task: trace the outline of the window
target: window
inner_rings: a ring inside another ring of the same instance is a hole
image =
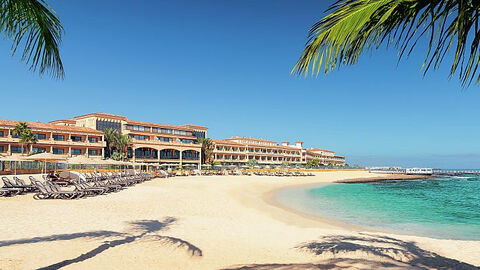
[[[4,146],[0,146],[0,152],[5,152],[5,147]]]
[[[64,141],[64,135],[53,135],[53,139],[56,141]]]
[[[174,129],[173,134],[177,135],[181,135],[185,136],[188,135],[187,131],[181,130],[175,130]]]
[[[101,155],[98,153],[101,151],[97,150],[88,150],[88,155],[95,156]]]
[[[150,159],[154,158],[154,159],[158,158],[157,151],[157,150],[146,148],[137,148],[139,149],[135,149],[135,157],[137,158],[141,158]]]
[[[138,135],[130,135],[130,137],[135,139],[138,140],[149,140],[149,137],[148,136]]]
[[[127,125],[126,128],[130,130],[139,131],[143,131],[143,132],[147,131],[148,132],[150,131],[150,127],[145,126],[133,125]]]
[[[0,137],[4,137],[4,131],[0,131]]]
[[[89,137],[88,140],[90,143],[96,143],[100,140],[98,138],[94,137]]]
[[[34,137],[38,140],[45,140],[46,138],[46,134],[34,134]]]
[[[58,148],[53,148],[53,154],[60,154],[58,155],[64,154],[65,150],[64,152],[64,149]]]
[[[163,142],[171,142],[172,140],[172,138],[162,137],[156,137],[157,139]]]
[[[182,143],[189,144],[194,143],[194,141],[192,140],[187,139],[183,139],[182,141],[181,139]]]
[[[46,148],[40,147],[33,147],[32,150],[34,153],[42,153],[46,152]]]
[[[205,132],[203,131],[192,131],[193,136],[194,136],[198,138],[205,138],[206,136],[205,137]]]
[[[12,146],[11,148],[11,152],[14,153],[22,153],[22,147],[20,146]]]
[[[81,149],[71,149],[71,154],[74,155],[81,155],[82,153]]]
[[[163,133],[168,134],[172,134],[172,129],[160,129],[160,132]]]
[[[71,136],[71,140],[75,142],[81,142],[82,141],[82,137],[78,136]]]
[[[114,122],[102,120],[97,120],[96,123],[96,129],[99,130],[113,129],[119,131],[121,131],[121,123]]]

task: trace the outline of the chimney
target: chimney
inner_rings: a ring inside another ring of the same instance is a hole
[[[283,146],[289,146],[289,142],[284,141],[280,144]]]
[[[303,142],[301,141],[297,141],[296,143],[296,147],[301,148],[303,148]]]

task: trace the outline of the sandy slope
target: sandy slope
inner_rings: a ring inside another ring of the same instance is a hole
[[[0,269],[34,269],[38,268],[87,269],[209,269],[249,267],[255,269],[311,269],[350,266],[368,269],[374,267],[410,268],[411,264],[431,268],[445,266],[452,268],[471,268],[466,263],[480,266],[480,242],[443,240],[369,232],[360,233],[364,229],[321,219],[314,219],[285,210],[270,200],[268,195],[272,190],[292,185],[334,181],[349,178],[370,177],[367,172],[323,172],[314,177],[293,178],[221,176],[158,179],[106,196],[73,201],[59,201],[55,200],[35,201],[29,195],[10,198],[0,198]]]

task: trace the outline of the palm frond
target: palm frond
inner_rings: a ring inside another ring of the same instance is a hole
[[[425,59],[422,68],[425,75],[431,68],[438,69],[448,52],[452,50],[454,54],[450,70],[450,77],[458,72],[459,78],[463,86],[469,85],[475,78],[477,84],[480,80],[480,76],[477,69],[480,59],[479,49],[480,35],[478,25],[480,1],[476,0],[339,0],[329,8],[329,14],[314,25],[310,30],[306,46],[292,71],[293,74],[302,75],[314,74],[318,75],[321,69],[326,74],[343,65],[357,64],[359,58],[365,51],[378,48],[383,45],[396,47],[399,51],[399,60],[411,54],[421,40],[425,39],[428,43]]]
[[[53,9],[50,8],[44,0],[0,0],[0,31],[13,41],[12,48],[12,54],[15,54],[20,47],[23,47],[22,60],[27,63],[32,71],[38,71],[41,75],[48,73],[57,78],[64,78],[64,70],[59,51],[59,47],[63,32],[63,28],[59,20],[55,15]]]

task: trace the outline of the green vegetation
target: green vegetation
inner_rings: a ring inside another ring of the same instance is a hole
[[[201,148],[202,154],[202,164],[206,164],[213,165],[214,159],[214,154],[213,154],[215,146],[212,140],[208,138],[201,138],[197,141],[202,145],[202,150]]]
[[[122,135],[119,131],[112,129],[105,129],[104,132],[104,136],[106,143],[106,156],[116,160],[122,160],[126,159],[127,155],[128,147],[132,145],[132,139],[127,135]]]
[[[118,152],[115,152],[111,155],[111,159],[119,161],[125,160],[126,159],[126,155],[123,153]]]
[[[377,49],[384,45],[397,48],[399,52],[399,60],[410,55],[423,38],[427,42],[425,59],[422,68],[424,75],[431,69],[438,69],[448,51],[454,49],[454,59],[446,62],[451,63],[450,72],[450,78],[457,72],[463,86],[469,85],[474,79],[477,84],[480,80],[480,74],[477,69],[480,62],[479,45],[480,40],[479,25],[480,0],[428,0],[424,1],[402,0],[341,0],[335,2],[328,10],[329,14],[313,25],[309,33],[307,44],[291,73],[306,75],[310,72],[317,75],[322,70],[326,74],[336,69],[340,66],[356,64],[361,54],[372,49]]]
[[[33,133],[30,127],[24,122],[19,122],[15,127],[12,133],[13,133],[14,136],[19,136],[21,145],[22,145],[22,153],[26,153],[29,154],[31,145],[37,142],[37,139]]]
[[[307,162],[306,166],[309,167],[318,167],[320,164],[320,160],[316,158],[313,159]]]
[[[39,71],[40,75],[50,73],[53,77],[60,78],[64,78],[64,70],[62,61],[60,57],[59,48],[63,32],[63,28],[53,9],[43,0],[0,0],[0,31],[6,37],[12,41],[11,51],[14,55],[21,46],[23,50],[21,59],[27,63],[32,71]]]
[[[249,167],[253,167],[258,165],[258,161],[255,159],[249,159],[247,163],[247,164]]]

